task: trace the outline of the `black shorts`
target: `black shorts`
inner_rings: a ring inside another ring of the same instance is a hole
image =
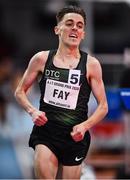
[[[60,125],[57,125],[48,121],[44,126],[40,126],[40,127],[34,125],[32,132],[30,136],[29,143],[29,147],[32,147],[35,151],[35,146],[39,144],[43,144],[47,146],[56,156],[58,159],[59,163],[60,163],[63,165],[69,166],[78,165],[82,163],[86,156],[90,145],[90,135],[88,131],[86,132],[83,140],[79,142],[75,142],[72,138],[70,134],[71,130],[72,132],[72,127],[64,127]]]

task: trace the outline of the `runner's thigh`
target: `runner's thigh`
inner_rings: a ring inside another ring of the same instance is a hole
[[[81,173],[81,165],[76,165],[78,166],[63,166],[62,173],[62,178],[65,179],[80,179]]]
[[[57,171],[58,167],[58,161],[56,157],[52,151],[46,146],[41,144],[40,144],[36,146],[35,151],[34,165],[35,169],[35,173],[38,179],[39,178],[45,179],[49,179],[53,178],[53,180],[56,176]]]

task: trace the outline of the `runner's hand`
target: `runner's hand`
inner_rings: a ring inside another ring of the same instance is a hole
[[[46,113],[38,110],[34,110],[34,112],[32,114],[32,120],[35,125],[39,126],[43,126],[45,123],[46,125],[46,123],[48,120],[45,114]]]
[[[85,130],[85,126],[84,128],[83,124],[79,124],[75,126],[74,125],[72,132],[71,131],[71,135],[73,139],[73,140],[77,142],[82,140],[84,138]]]

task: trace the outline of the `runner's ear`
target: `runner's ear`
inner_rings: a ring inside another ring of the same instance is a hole
[[[86,34],[84,30],[82,34],[82,38],[83,40]]]
[[[59,27],[57,26],[55,26],[54,29],[56,35],[60,34],[59,33]]]

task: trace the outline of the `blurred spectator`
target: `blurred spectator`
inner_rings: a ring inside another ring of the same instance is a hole
[[[11,72],[12,68],[12,59],[8,56],[0,56],[0,84],[4,84],[4,82],[8,80],[10,76],[12,71]]]
[[[13,95],[16,87],[18,84],[23,74],[21,70],[17,69],[18,70],[14,69],[14,73],[12,73],[13,71],[9,68],[7,63],[7,70],[6,67],[6,63],[5,65],[3,61],[0,67],[2,69],[1,84],[1,91],[2,91],[0,95],[0,149],[1,147],[0,154],[0,161],[1,163],[4,156],[6,162],[8,162],[8,166],[6,163],[1,167],[0,165],[0,172],[3,171],[0,174],[0,178],[13,178],[11,179],[18,178],[33,178],[32,163],[32,153],[31,149],[26,148],[27,146],[29,135],[31,129],[33,124],[28,114],[20,108],[18,104],[17,105]],[[39,95],[36,87],[35,87],[29,91],[28,95],[30,99],[35,105],[36,106],[38,106],[38,97]],[[7,155],[7,152],[11,156],[10,159]],[[5,70],[3,69],[5,66]]]
[[[4,96],[2,95],[4,94],[0,94],[0,136],[3,136],[5,132],[5,128],[4,127],[6,123],[6,101]]]
[[[8,102],[8,93],[9,93],[8,91],[10,78],[12,73],[13,65],[12,60],[10,56],[5,56],[1,55],[0,58],[0,88],[1,86],[0,91],[0,93],[4,95],[5,98]]]
[[[127,104],[123,102],[124,98],[122,98],[123,109],[124,113],[123,117],[125,130],[125,144],[124,148],[125,152],[125,161],[124,165],[123,165],[117,170],[116,179],[130,179],[130,139],[129,141],[130,135],[130,109],[125,105]],[[130,92],[130,75],[129,77],[130,71],[130,49],[126,49],[124,55],[124,59],[125,69],[121,79],[120,84],[121,91],[122,91],[127,88],[127,92]],[[129,101],[129,97],[127,95],[126,99],[127,98],[128,103],[130,103]]]
[[[13,145],[11,141],[10,136],[8,133],[9,131],[8,132],[9,127],[6,120],[6,111],[7,103],[3,94],[0,94],[0,163],[0,179],[15,178],[22,178],[22,175],[18,165],[14,150]]]
[[[130,75],[129,77],[130,69],[130,48],[126,48],[124,52],[124,62],[125,68],[123,73],[122,76],[120,83],[120,87],[123,88],[130,88]]]

